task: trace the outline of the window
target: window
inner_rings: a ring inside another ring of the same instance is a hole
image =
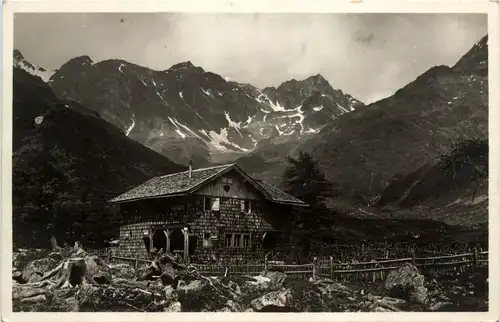
[[[204,233],[203,236],[203,247],[206,247],[207,248],[212,246],[211,236],[210,233]]]
[[[241,246],[241,241],[242,235],[239,234],[235,234],[233,240],[233,247],[241,247],[240,244]]]
[[[204,211],[219,211],[220,209],[220,199],[218,198],[211,198],[208,197],[204,198]]]
[[[238,248],[250,248],[251,246],[250,238],[250,234],[246,233],[247,234],[238,233],[234,233],[236,234],[226,234],[225,237],[225,247]]]
[[[241,212],[249,214],[250,212],[251,214],[251,201],[247,200],[241,200],[240,202],[241,208]]]
[[[242,247],[247,248],[251,247],[250,246],[250,236],[249,234],[245,234],[244,236],[243,234],[243,242]]]
[[[226,234],[225,237],[225,247],[232,247],[232,234]]]

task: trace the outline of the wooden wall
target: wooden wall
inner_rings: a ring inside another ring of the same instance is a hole
[[[259,199],[259,195],[250,189],[245,189],[243,181],[233,180],[229,192],[223,191],[235,197],[222,197],[216,196],[227,182],[220,180],[200,191],[200,195],[185,197],[152,199],[121,204],[120,208],[123,218],[120,230],[120,244],[115,253],[119,256],[138,258],[147,258],[148,254],[143,238],[153,236],[154,230],[179,229],[188,227],[190,236],[195,238],[190,239],[190,260],[197,263],[225,261],[245,261],[256,256],[263,258],[265,252],[262,248],[263,236],[265,232],[283,228],[290,223],[290,207],[274,205],[266,200]],[[225,234],[250,234],[250,247],[225,247]],[[210,198],[219,197],[219,211],[206,210],[204,206],[204,198]],[[246,213],[242,211],[240,202],[244,200],[251,200],[251,213]],[[204,237],[209,234],[210,246],[204,245]]]
[[[219,178],[211,182],[204,186],[199,190],[195,192],[196,195],[211,196],[219,197],[236,198],[252,200],[258,200],[263,199],[259,191],[256,190],[250,183],[246,182],[242,176],[238,172],[232,171]],[[225,191],[224,186],[228,186],[229,190]]]

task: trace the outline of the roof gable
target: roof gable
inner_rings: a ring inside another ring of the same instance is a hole
[[[256,181],[235,164],[228,164],[212,167],[192,170],[190,178],[189,174],[189,170],[153,178],[108,201],[114,203],[128,202],[137,200],[186,195],[196,191],[213,180],[232,170],[238,173],[269,200],[273,202],[285,204],[291,204],[301,206],[308,206],[304,202],[262,181]]]

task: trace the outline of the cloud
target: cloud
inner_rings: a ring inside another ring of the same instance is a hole
[[[366,102],[391,94],[434,65],[453,64],[477,41],[488,32],[486,15],[470,14],[225,14],[207,14],[199,13],[181,14],[138,13],[59,14],[17,14],[15,20],[15,45],[29,61],[54,70],[71,58],[80,55],[88,55],[95,61],[113,58],[120,58],[155,69],[163,70],[178,62],[190,60],[194,64],[236,81],[251,83],[259,87],[274,86],[292,78],[299,79],[318,73],[322,74],[332,85]]]

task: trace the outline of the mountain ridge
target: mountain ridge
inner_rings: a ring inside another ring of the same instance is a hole
[[[176,63],[166,70],[158,71],[117,59],[111,59],[95,62],[86,54],[69,60],[51,76],[48,82],[59,97],[76,101],[97,112],[105,119],[119,128],[130,137],[180,163],[186,164],[191,159],[198,159],[201,165],[216,162],[221,158],[228,158],[232,161],[264,144],[272,144],[273,140],[286,141],[295,144],[304,137],[314,135],[320,131],[330,119],[364,106],[362,102],[339,90],[334,90],[326,79],[318,73],[302,80],[288,80],[276,87],[267,87],[262,90],[250,84],[227,81],[221,76],[194,65],[189,61]],[[182,154],[167,152],[171,146]]]

